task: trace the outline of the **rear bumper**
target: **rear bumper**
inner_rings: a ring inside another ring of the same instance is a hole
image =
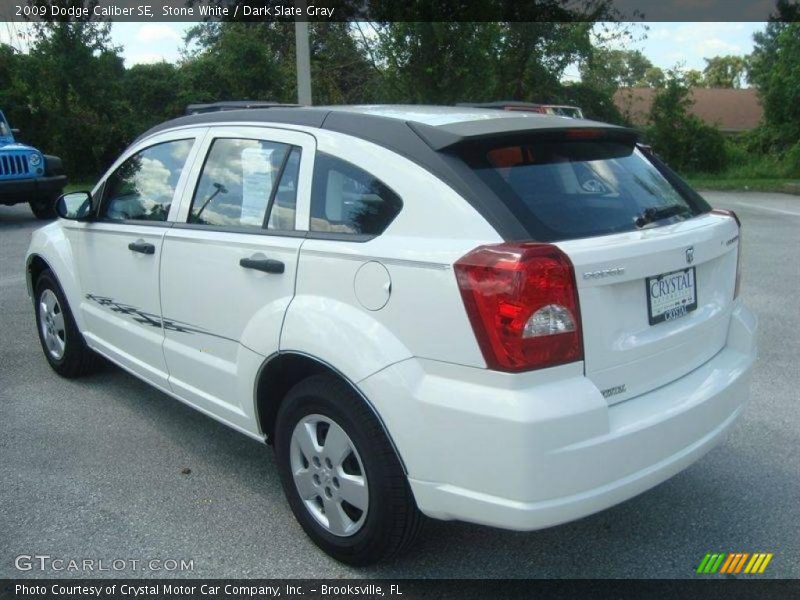
[[[358,384],[374,404],[396,445],[408,471],[410,484],[421,511],[435,518],[455,519],[517,530],[535,530],[583,517],[631,498],[680,472],[712,448],[740,415],[749,395],[749,377],[755,358],[756,317],[740,304],[733,310],[726,346],[711,359],[679,380],[610,407],[595,386],[583,376],[581,363],[515,376],[414,359],[389,367]]]
[[[67,179],[65,175],[59,175],[55,176],[50,176],[22,179],[6,180],[0,179],[0,204],[13,204],[46,199],[50,199],[56,194],[61,192],[66,184]]]

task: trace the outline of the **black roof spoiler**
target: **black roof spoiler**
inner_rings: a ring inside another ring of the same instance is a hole
[[[571,119],[559,116],[539,115],[532,117],[511,117],[499,119],[486,119],[451,123],[444,125],[434,126],[408,121],[408,126],[433,149],[437,151],[447,150],[468,142],[475,142],[496,138],[511,140],[529,136],[580,130],[593,131],[602,130],[602,137],[633,143],[638,141],[641,134],[637,130],[584,119]]]

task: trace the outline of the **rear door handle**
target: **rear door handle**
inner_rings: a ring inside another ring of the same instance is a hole
[[[135,241],[128,244],[129,250],[140,253],[145,254],[151,255],[155,253],[155,247],[153,244],[149,243],[139,240]]]
[[[280,274],[284,273],[285,267],[284,263],[278,260],[262,258],[241,258],[239,264],[244,268],[253,269],[268,273],[276,274]]]

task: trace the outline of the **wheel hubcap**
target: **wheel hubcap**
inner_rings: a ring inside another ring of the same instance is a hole
[[[295,427],[290,442],[290,463],[295,485],[304,505],[317,522],[333,535],[344,537],[353,535],[363,526],[367,513],[369,501],[366,473],[359,455],[351,439],[337,423],[325,416],[315,414],[304,417]]]
[[[63,357],[65,349],[66,339],[65,325],[63,313],[55,293],[49,289],[45,289],[41,295],[39,301],[39,318],[42,335],[47,351],[54,359],[59,360]]]

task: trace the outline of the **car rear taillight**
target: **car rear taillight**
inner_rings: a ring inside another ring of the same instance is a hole
[[[733,218],[735,221],[739,230],[739,236],[737,242],[737,261],[734,292],[734,300],[738,297],[740,289],[742,257],[742,245],[741,228],[742,230],[741,222],[737,215],[734,211],[726,209],[713,209],[711,213],[727,216]]]
[[[489,368],[504,371],[527,371],[582,360],[583,356],[579,305],[573,267],[568,257],[558,247],[548,244],[526,242],[489,245],[478,247],[457,261],[454,268],[466,310],[481,350]]]

